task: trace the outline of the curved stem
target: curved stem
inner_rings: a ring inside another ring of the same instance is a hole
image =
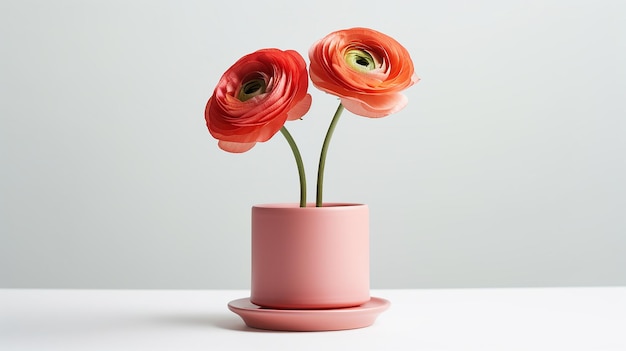
[[[318,167],[317,184],[316,207],[322,207],[323,203],[322,195],[323,191],[323,181],[325,164],[330,140],[335,129],[340,116],[344,109],[344,107],[340,102],[331,122],[325,138],[323,144],[322,148]]]
[[[280,131],[287,141],[294,155],[296,162],[298,170],[300,183],[300,207],[306,207],[306,179],[304,166],[301,155],[295,141],[284,125],[280,130]]]

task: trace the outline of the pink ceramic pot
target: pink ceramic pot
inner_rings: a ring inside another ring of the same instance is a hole
[[[370,300],[369,289],[369,213],[367,205],[333,203],[318,207],[312,205],[302,209],[296,204],[276,204],[260,205],[252,207],[252,270],[251,301],[259,306],[281,309],[325,309],[358,306]]]

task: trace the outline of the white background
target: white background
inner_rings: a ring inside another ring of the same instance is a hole
[[[204,126],[203,108],[221,74],[241,56],[265,46],[298,50],[304,57],[313,42],[334,30],[359,26],[372,27],[397,39],[409,50],[422,81],[407,91],[410,106],[393,116],[374,120],[345,113],[334,136],[327,165],[325,201],[367,202],[371,210],[371,275],[373,288],[626,285],[626,33],[626,3],[619,1],[298,1],[4,1],[0,2],[0,287],[97,288],[249,288],[249,208],[257,203],[298,201],[298,179],[290,149],[280,135],[240,156],[220,151]],[[323,135],[338,101],[312,88],[313,107],[304,120],[287,123],[305,157],[312,197],[316,163]]]

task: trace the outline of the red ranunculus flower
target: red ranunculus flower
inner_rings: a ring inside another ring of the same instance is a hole
[[[310,75],[313,85],[321,90],[339,97],[345,108],[355,114],[367,117],[383,117],[398,111],[405,107],[408,101],[406,97],[400,92],[419,81],[419,77],[415,74],[411,58],[407,50],[394,39],[384,34],[368,28],[352,28],[331,33],[314,44],[309,50],[310,66]]]
[[[306,64],[301,55],[292,50],[283,51],[278,49],[262,49],[241,58],[223,74],[206,106],[205,117],[208,129],[212,136],[219,140],[218,144],[220,148],[228,152],[241,153],[249,150],[258,142],[267,141],[279,131],[287,120],[298,119],[308,112],[311,104],[311,96],[307,93],[308,83]]]

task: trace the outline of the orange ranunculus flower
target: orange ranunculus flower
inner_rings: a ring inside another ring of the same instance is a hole
[[[313,85],[321,90],[339,97],[345,108],[355,114],[367,117],[383,117],[398,111],[406,106],[408,99],[400,92],[419,81],[419,77],[415,74],[411,58],[407,50],[394,39],[384,34],[371,29],[363,28],[352,28],[331,33],[314,44],[309,50],[310,66],[310,75]]]
[[[258,142],[267,141],[279,131],[287,120],[298,119],[308,112],[311,104],[311,96],[307,93],[308,79],[306,64],[302,56],[294,50],[262,49],[241,58],[223,74],[206,106],[205,117],[208,129],[212,136],[219,140],[218,146],[225,151],[237,153],[248,151]]]

